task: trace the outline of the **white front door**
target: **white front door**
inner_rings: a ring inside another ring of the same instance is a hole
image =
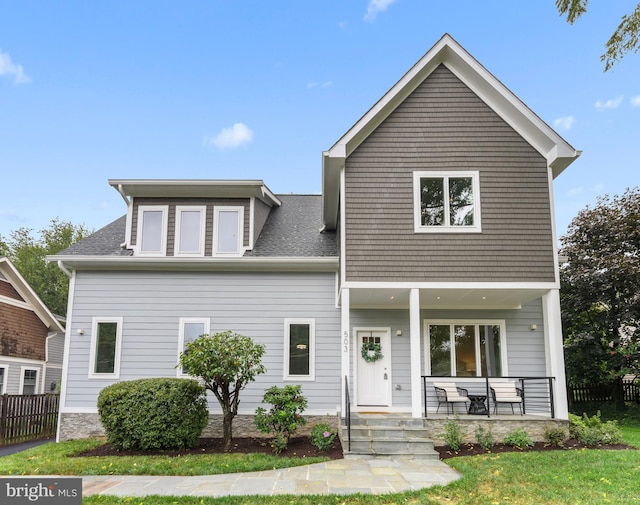
[[[357,346],[356,366],[357,370],[357,406],[383,406],[387,407],[391,405],[391,350],[389,329],[372,330],[356,330]],[[369,360],[364,359],[362,355],[363,346],[368,344],[372,347],[379,346],[381,357],[372,362],[374,351],[369,351]]]

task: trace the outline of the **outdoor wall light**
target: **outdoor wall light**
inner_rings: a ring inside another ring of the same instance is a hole
[[[79,335],[84,335],[84,330],[80,328],[78,328],[76,333]]]
[[[400,337],[401,335],[402,337],[402,330],[397,330],[396,332],[396,336]]]
[[[531,324],[530,327],[531,330],[533,331],[537,329],[537,324]]]

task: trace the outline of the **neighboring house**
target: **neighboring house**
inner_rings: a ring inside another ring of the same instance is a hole
[[[114,382],[147,377],[184,377],[176,363],[185,343],[204,333],[233,330],[266,345],[264,363],[268,371],[242,392],[240,414],[252,415],[270,384],[301,384],[309,403],[307,415],[335,415],[344,411],[347,384],[354,412],[405,413],[417,419],[438,409],[432,382],[453,381],[483,388],[480,376],[547,377],[551,386],[540,418],[548,418],[552,402],[556,419],[567,419],[552,180],[580,155],[447,34],[323,155],[322,195],[274,195],[262,181],[170,180],[110,180],[127,205],[126,215],[54,257],[71,278],[59,439],[101,433],[95,401],[101,389]],[[362,347],[379,344],[382,358],[372,363],[363,358]],[[220,412],[215,401],[210,401],[212,413]]]
[[[14,266],[6,257],[0,257],[0,394],[39,394],[57,391],[62,374],[64,339],[64,329],[59,318],[52,314]]]

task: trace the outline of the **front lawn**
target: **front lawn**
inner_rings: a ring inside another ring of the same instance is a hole
[[[96,447],[105,442],[96,440],[76,440],[59,443],[51,443],[36,447],[20,453],[0,458],[0,475],[206,475],[228,473],[259,471],[290,467],[326,461],[328,458],[295,458],[279,457],[269,454],[219,454],[185,455],[176,457],[162,456],[116,456],[94,457],[72,457],[74,455]]]

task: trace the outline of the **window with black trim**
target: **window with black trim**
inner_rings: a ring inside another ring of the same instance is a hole
[[[315,320],[311,319],[285,319],[285,347],[284,380],[315,380]]]

